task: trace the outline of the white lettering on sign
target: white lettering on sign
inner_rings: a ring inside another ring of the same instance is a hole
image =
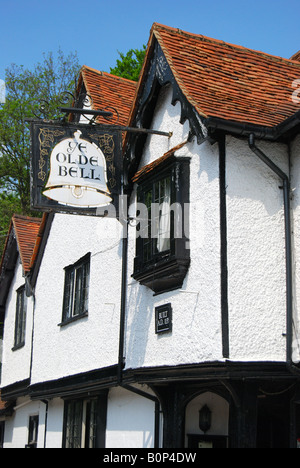
[[[107,186],[106,169],[106,161],[103,153],[97,145],[81,138],[81,131],[74,132],[74,138],[65,139],[56,145],[52,151],[50,157],[50,174],[43,194],[47,197],[69,206],[94,207],[106,205],[110,203],[112,199]]]

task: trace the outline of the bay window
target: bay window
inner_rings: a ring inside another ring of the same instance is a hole
[[[135,178],[138,184],[137,195],[137,226],[136,253],[133,277],[142,284],[150,288],[157,294],[181,287],[189,266],[190,261],[188,235],[189,197],[189,158],[172,156],[161,164],[156,165],[154,170],[149,164],[149,170],[143,170],[141,177]]]

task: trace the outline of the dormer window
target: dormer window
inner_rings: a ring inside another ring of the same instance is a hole
[[[138,182],[137,197],[137,228],[136,253],[133,277],[143,285],[148,287],[158,294],[181,287],[189,266],[190,260],[188,237],[189,187],[189,158],[183,157],[176,157],[172,154],[158,162],[151,164],[139,172],[133,181]]]

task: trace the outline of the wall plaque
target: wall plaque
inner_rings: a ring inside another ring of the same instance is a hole
[[[172,308],[170,303],[164,305],[156,307],[155,310],[155,330],[156,334],[173,331],[172,330]]]

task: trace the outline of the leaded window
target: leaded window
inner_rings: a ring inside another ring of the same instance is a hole
[[[64,289],[63,312],[62,322],[64,323],[79,317],[87,315],[88,311],[89,281],[90,269],[90,253],[73,265],[65,268],[65,285]]]
[[[138,185],[137,192],[137,215],[136,256],[134,262],[134,271],[132,276],[143,285],[150,288],[157,294],[175,289],[180,288],[188,270],[190,262],[189,237],[189,159],[184,157],[178,157],[174,156],[146,171],[142,171],[141,176],[136,179]]]
[[[34,415],[29,417],[28,437],[28,443],[27,448],[37,448],[38,437],[39,417],[38,415]]]
[[[15,326],[15,330],[14,349],[24,346],[25,342],[26,320],[26,316],[27,302],[26,298],[25,285],[17,290],[16,309]]]
[[[82,436],[82,427],[83,405],[83,401],[79,400],[71,401],[66,403],[65,427],[64,446],[66,448],[81,448]]]
[[[90,400],[76,400],[66,401],[65,406],[65,418],[64,433],[63,448],[96,448],[97,420],[97,399],[92,399]]]
[[[171,201],[171,182],[170,177],[166,177],[157,181],[145,190],[144,197],[145,206],[147,209],[147,222],[142,224],[142,228],[140,234],[143,241],[143,261],[148,262],[157,255],[170,250],[171,234],[171,213],[170,209]]]

